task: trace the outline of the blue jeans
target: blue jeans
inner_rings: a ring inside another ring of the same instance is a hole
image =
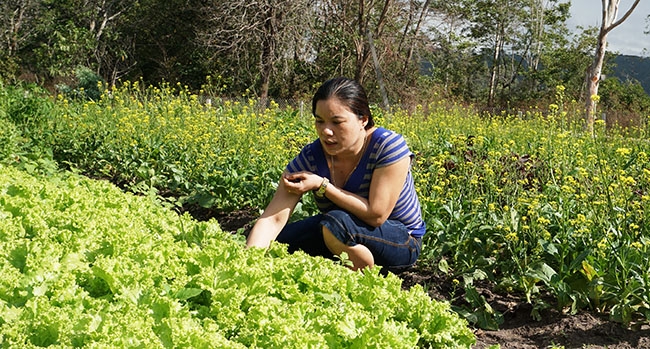
[[[421,239],[410,235],[407,228],[400,221],[388,220],[378,227],[372,227],[354,216],[342,210],[334,210],[324,214],[320,214],[303,220],[288,224],[280,233],[276,239],[279,242],[288,244],[289,251],[293,253],[297,250],[302,250],[311,255],[334,259],[334,256],[325,245],[322,233],[322,226],[327,227],[337,239],[349,246],[360,244],[368,248],[373,255],[376,264],[393,271],[398,271],[412,266],[418,258],[421,251]]]

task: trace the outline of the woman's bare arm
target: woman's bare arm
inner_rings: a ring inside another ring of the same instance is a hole
[[[379,226],[385,222],[394,208],[407,177],[411,162],[410,158],[408,157],[388,166],[379,168],[374,171],[370,187],[369,198],[367,199],[334,186],[328,186],[325,195],[338,206],[347,211],[372,226]]]
[[[249,247],[258,247],[265,248],[269,246],[272,240],[276,238],[288,221],[294,208],[300,199],[301,194],[289,192],[288,188],[285,185],[285,175],[284,173],[278,187],[271,201],[253,227],[248,236],[246,245]]]

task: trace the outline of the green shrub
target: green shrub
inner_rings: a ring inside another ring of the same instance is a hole
[[[101,99],[103,86],[106,85],[105,80],[92,70],[86,67],[78,67],[75,72],[76,80],[74,86],[64,85],[64,84],[56,86],[58,90],[69,98],[77,98],[85,100],[97,100]]]
[[[47,92],[41,88],[35,85],[13,86],[4,86],[0,85],[0,117],[8,119],[12,122],[20,129],[35,131],[42,127],[52,109],[53,105]]]

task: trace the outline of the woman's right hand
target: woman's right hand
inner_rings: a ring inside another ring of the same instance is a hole
[[[289,173],[283,173],[282,179],[284,186],[289,193],[301,196],[302,195],[310,191],[318,190],[324,178],[311,172],[305,171],[301,172]]]

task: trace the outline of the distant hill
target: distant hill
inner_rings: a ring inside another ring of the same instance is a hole
[[[646,57],[631,56],[625,55],[620,55],[613,59],[616,66],[613,70],[613,75],[623,82],[627,80],[632,79],[639,81],[646,93],[650,95],[650,58]]]

